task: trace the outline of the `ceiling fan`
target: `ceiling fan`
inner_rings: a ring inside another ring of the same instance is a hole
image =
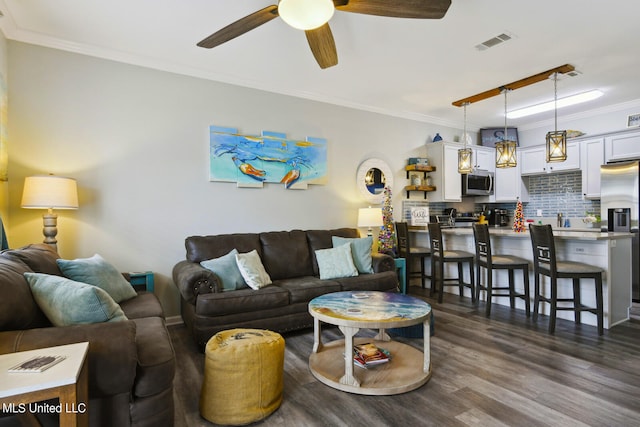
[[[336,9],[340,11],[388,17],[426,19],[440,19],[445,15],[451,4],[451,0],[279,0],[278,5],[268,6],[238,20],[216,32],[199,42],[197,46],[207,48],[212,48],[235,38],[266,23],[279,16],[288,24],[297,29],[304,30],[311,50],[317,62],[322,69],[336,65],[338,61],[335,43],[328,22]]]

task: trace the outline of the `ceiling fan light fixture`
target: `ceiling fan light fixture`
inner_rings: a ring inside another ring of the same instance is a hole
[[[332,0],[280,0],[278,4],[278,15],[289,25],[300,30],[311,30],[320,27],[329,21],[333,15],[335,10],[334,4]]]

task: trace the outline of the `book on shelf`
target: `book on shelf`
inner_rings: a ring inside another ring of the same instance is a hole
[[[39,356],[35,356],[24,361],[8,369],[8,372],[13,373],[21,373],[42,372],[64,360],[67,356],[51,355],[41,355]]]
[[[362,344],[354,345],[354,363],[360,367],[366,368],[389,362],[391,357],[391,356],[388,350],[378,347],[372,343],[366,343]]]

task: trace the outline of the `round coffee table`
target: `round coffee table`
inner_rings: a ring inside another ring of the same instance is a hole
[[[309,361],[309,366],[312,373],[322,383],[340,390],[359,394],[376,395],[389,395],[402,393],[416,389],[426,383],[431,376],[430,349],[430,318],[431,308],[429,304],[419,299],[398,293],[388,293],[373,291],[348,291],[326,294],[309,301],[309,312],[314,318],[314,346]],[[391,361],[366,369],[357,367],[357,376],[354,371],[353,352],[354,343],[372,342],[371,338],[354,337],[360,328],[380,329],[373,341],[376,345],[389,351],[391,355]],[[424,334],[424,348],[423,352],[403,343],[392,341],[384,329],[410,326],[423,322]],[[337,325],[344,335],[345,339],[323,344],[321,338],[321,322]]]

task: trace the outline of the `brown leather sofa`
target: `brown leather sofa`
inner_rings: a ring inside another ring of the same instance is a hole
[[[88,362],[89,366],[89,413],[91,426],[172,426],[174,422],[173,383],[175,368],[175,357],[170,337],[166,328],[162,307],[153,293],[141,292],[133,298],[120,303],[121,308],[129,320],[124,321],[53,327],[34,300],[28,283],[23,276],[23,272],[35,272],[63,276],[55,260],[60,257],[50,246],[43,244],[33,244],[19,249],[3,251],[0,255],[0,354],[81,342],[89,342]],[[16,417],[3,413],[0,417],[0,425],[20,425]],[[51,420],[42,419],[43,424],[48,426]]]
[[[331,230],[301,230],[188,237],[185,242],[187,259],[175,264],[173,271],[173,279],[181,294],[181,307],[183,319],[201,350],[212,335],[220,331],[233,328],[258,328],[284,332],[311,327],[314,321],[308,311],[308,301],[325,293],[349,290],[365,290],[397,292],[399,283],[393,258],[388,255],[373,253],[372,258],[373,274],[361,274],[357,276],[325,280],[319,279],[319,270],[315,255],[315,250],[333,248],[332,236],[351,238],[359,237],[358,229],[343,228]],[[241,253],[257,250],[263,264],[273,283],[257,290],[248,288],[222,292],[222,288],[215,274],[201,266],[199,262],[227,255],[234,248]]]

